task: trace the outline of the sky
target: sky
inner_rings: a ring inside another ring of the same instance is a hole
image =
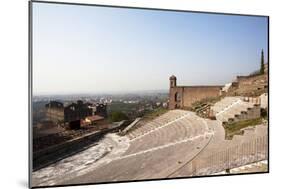
[[[52,4],[33,2],[33,93],[37,95],[44,94],[112,93],[117,92],[125,92],[153,90],[169,90],[169,76],[176,75],[178,85],[221,85],[232,82],[237,75],[246,75],[260,68],[261,49],[264,49],[266,61],[268,53],[267,45],[268,41],[267,17],[245,16],[167,11],[117,8],[75,5]]]

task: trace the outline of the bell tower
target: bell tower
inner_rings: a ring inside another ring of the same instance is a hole
[[[177,78],[173,75],[169,78],[170,82],[170,88],[173,88],[177,86],[176,84]]]
[[[177,103],[175,99],[175,95],[177,95],[177,87],[176,80],[177,80],[175,76],[173,74],[169,79],[170,83],[169,94],[169,109],[175,109],[177,105]]]

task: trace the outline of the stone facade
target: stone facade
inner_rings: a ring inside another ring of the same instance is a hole
[[[94,111],[90,107],[91,104],[85,103],[79,100],[77,103],[71,103],[70,105],[64,106],[64,104],[60,102],[52,101],[46,105],[45,104],[47,117],[51,120],[56,123],[68,123],[68,124],[70,128],[79,129],[80,127],[80,120],[92,115]]]
[[[169,103],[169,109],[181,109],[191,107],[192,104],[197,101],[210,97],[215,97],[220,96],[221,92],[221,90],[223,86],[217,85],[219,86],[177,86],[177,80],[175,76],[171,76],[170,79]]]

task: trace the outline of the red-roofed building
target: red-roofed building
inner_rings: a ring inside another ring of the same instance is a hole
[[[85,121],[90,123],[91,124],[103,123],[105,121],[104,117],[97,115],[92,115],[94,116],[90,116],[86,117]]]

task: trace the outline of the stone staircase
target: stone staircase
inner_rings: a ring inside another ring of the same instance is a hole
[[[223,124],[227,123],[231,123],[244,120],[257,118],[260,117],[260,105],[250,102],[244,101],[242,97],[225,97],[225,98],[215,104],[214,105],[211,109],[217,120],[221,121]]]

